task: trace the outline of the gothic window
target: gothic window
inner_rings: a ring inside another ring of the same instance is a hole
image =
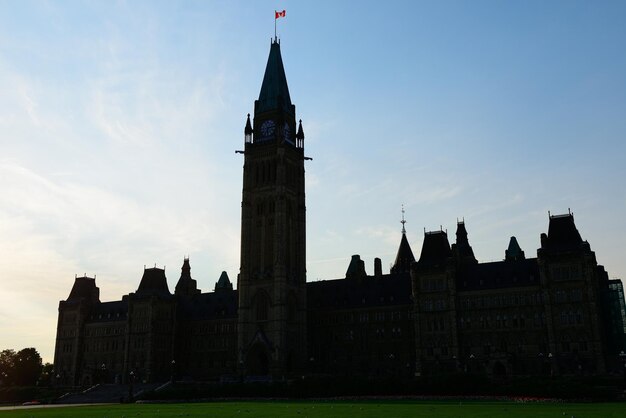
[[[254,307],[257,321],[264,321],[268,320],[269,304],[269,298],[266,293],[262,289],[256,293]]]
[[[297,304],[295,295],[291,292],[288,297],[288,320],[290,321],[294,321],[296,320],[296,316]]]

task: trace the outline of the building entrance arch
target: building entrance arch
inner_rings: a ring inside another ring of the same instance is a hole
[[[254,376],[265,376],[269,374],[269,356],[266,347],[261,344],[257,343],[252,346],[248,352],[246,359],[246,369],[247,375]]]

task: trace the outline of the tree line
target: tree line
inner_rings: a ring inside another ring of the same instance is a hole
[[[5,387],[20,386],[49,385],[51,382],[53,367],[50,363],[43,364],[41,356],[35,348],[30,347],[16,351],[12,349],[7,349],[0,351],[0,386]]]

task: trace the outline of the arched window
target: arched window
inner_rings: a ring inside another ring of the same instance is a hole
[[[254,307],[257,321],[265,321],[268,319],[269,305],[269,298],[266,293],[262,290],[257,292],[254,301]]]
[[[296,320],[297,308],[297,301],[295,296],[293,292],[291,292],[288,297],[287,315],[289,321],[294,321]]]

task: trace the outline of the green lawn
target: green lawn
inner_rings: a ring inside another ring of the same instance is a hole
[[[626,418],[626,403],[596,403],[592,404],[552,403],[476,402],[478,401],[456,402],[401,401],[366,401],[342,402],[338,401],[298,402],[289,401],[241,402],[227,402],[171,404],[152,404],[93,406],[29,409],[0,411],[0,418],[16,417],[35,418],[41,417],[52,418],[90,417],[99,418],[141,418],[145,417],[168,418],[188,417],[235,418],[256,417],[279,418],[283,417],[296,418],[319,418],[342,417],[373,418],[407,418],[426,417],[430,418],[465,417],[548,418],[572,418],[588,418],[592,417],[605,418]]]

